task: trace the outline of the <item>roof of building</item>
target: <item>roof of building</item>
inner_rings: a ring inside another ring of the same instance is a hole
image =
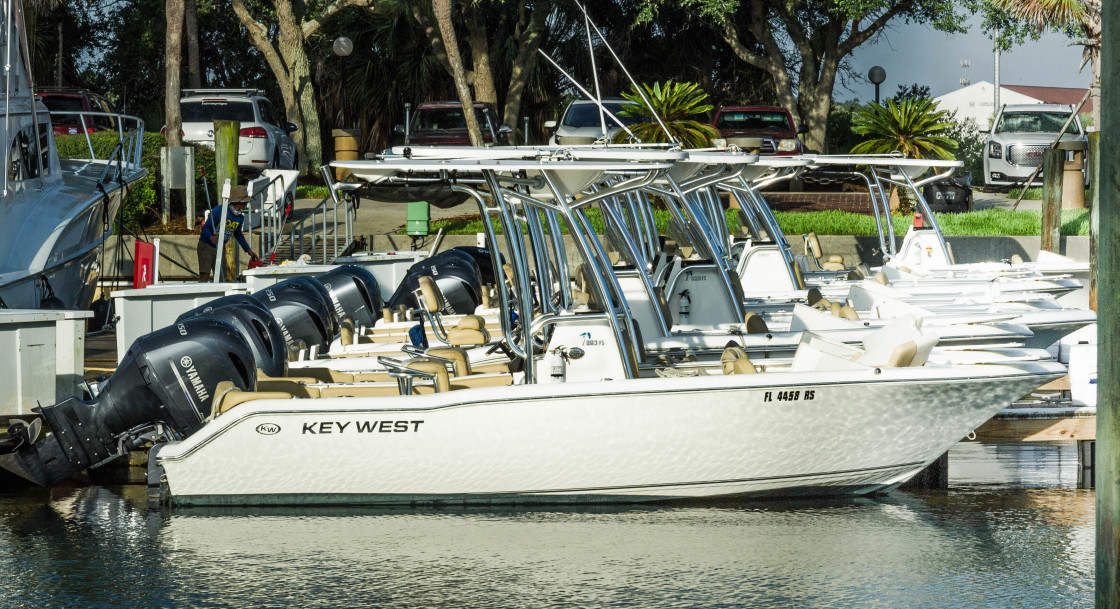
[[[1076,107],[1086,93],[1086,89],[1082,88],[1052,87],[1017,85],[1001,85],[1001,88],[1010,90],[1037,99],[1043,103],[1064,104]],[[1094,109],[1091,97],[1081,109],[1080,113],[1090,113]]]

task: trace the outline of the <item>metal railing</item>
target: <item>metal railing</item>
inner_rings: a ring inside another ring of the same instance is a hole
[[[330,264],[338,257],[349,252],[354,242],[354,221],[357,211],[356,198],[350,193],[359,184],[346,182],[336,182],[331,179],[329,167],[323,166],[322,174],[330,192],[310,213],[292,224],[286,233],[290,245],[292,258],[297,258],[308,253],[311,263]],[[279,250],[283,246],[284,236],[278,234],[273,251]]]
[[[145,125],[142,119],[132,116],[106,112],[51,111],[52,125],[57,117],[76,117],[78,126],[74,128],[75,133],[55,134],[56,149],[61,139],[81,136],[85,143],[85,156],[62,155],[60,149],[60,157],[93,162],[102,161],[109,163],[102,174],[102,181],[108,180],[113,181],[119,178],[122,172],[133,172],[140,169]],[[93,135],[101,133],[114,133],[118,136],[114,148],[104,156],[99,156]]]

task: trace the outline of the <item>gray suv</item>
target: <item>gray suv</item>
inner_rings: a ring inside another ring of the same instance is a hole
[[[549,141],[550,145],[568,146],[589,145],[600,139],[611,137],[622,128],[608,116],[601,117],[601,109],[594,101],[587,99],[576,99],[570,103],[559,122],[552,120],[544,122],[545,129],[553,132]],[[624,124],[628,126],[644,121],[639,117],[620,116],[624,104],[633,104],[624,98],[605,98],[600,101],[603,107],[613,114]],[[603,132],[604,122],[607,132]]]
[[[266,168],[279,169],[299,169],[296,145],[289,135],[297,129],[295,125],[281,119],[279,112],[259,89],[184,89],[180,103],[182,119],[183,141],[202,144],[212,148],[214,144],[213,121],[218,120],[240,121],[238,164],[243,173],[255,174]]]
[[[985,141],[984,154],[984,182],[986,187],[1005,188],[1024,185],[1036,168],[1042,164],[1044,150],[1053,142],[1073,111],[1072,106],[1055,104],[1031,104],[1027,105],[1004,105],[996,115],[992,128]],[[1079,118],[1075,117],[1061,141],[1088,142]],[[1041,170],[1032,184],[1039,186],[1042,182]]]

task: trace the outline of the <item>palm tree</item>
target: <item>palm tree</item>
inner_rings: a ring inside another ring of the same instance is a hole
[[[1093,102],[1093,120],[1095,125],[1100,125],[1100,83],[1101,71],[1100,60],[1102,23],[1101,16],[1102,0],[995,0],[995,4],[1014,17],[1026,22],[1038,31],[1048,28],[1058,31],[1071,27],[1080,29],[1085,37],[1078,42],[1084,46],[1081,68],[1091,61],[1091,98]]]
[[[906,98],[897,102],[893,99],[887,99],[887,107],[876,103],[862,107],[853,119],[852,132],[872,137],[856,145],[850,152],[879,154],[901,152],[908,158],[923,158],[952,159],[958,143],[943,134],[954,124],[947,120],[947,112],[937,109],[936,103],[928,98]]]
[[[719,136],[719,132],[706,122],[706,113],[712,109],[712,105],[704,103],[708,96],[696,83],[676,83],[667,81],[664,85],[656,82],[652,86],[641,84],[649,103],[648,107],[636,88],[632,86],[630,91],[621,95],[633,104],[625,104],[620,114],[626,117],[646,119],[629,127],[636,138],[644,143],[679,143],[685,148],[703,148],[712,146],[712,139]],[[628,142],[629,134],[621,130],[613,137],[616,142]],[[663,129],[658,117],[668,130]],[[704,118],[705,122],[698,121],[698,117]]]
[[[853,118],[852,132],[871,137],[853,147],[850,152],[880,154],[900,152],[907,158],[925,158],[952,159],[958,143],[944,134],[953,124],[945,111],[938,110],[935,102],[927,97],[911,97],[898,100],[888,99],[886,107],[876,103],[862,107]],[[900,198],[898,186],[891,186],[890,203],[891,209],[909,213],[913,208],[908,196]]]

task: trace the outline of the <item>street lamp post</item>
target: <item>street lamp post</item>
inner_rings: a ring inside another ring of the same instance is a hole
[[[345,36],[340,36],[333,41],[333,50],[336,55],[343,59],[347,57],[352,53],[354,46],[352,40]],[[347,128],[346,114],[345,110],[346,106],[346,91],[345,84],[346,80],[344,68],[341,75],[340,87],[341,127]],[[345,61],[341,61],[342,65],[345,68]]]
[[[873,66],[868,73],[868,78],[875,86],[875,101],[878,105],[880,98],[880,92],[879,85],[885,81],[886,71],[880,66]]]
[[[339,160],[356,160],[358,156],[358,132],[349,128],[346,118],[346,106],[347,102],[346,89],[345,60],[353,51],[354,45],[351,39],[345,36],[340,36],[334,40],[332,47],[335,54],[340,58],[341,69],[340,92],[340,123],[333,131],[335,147],[335,158]],[[350,173],[346,168],[335,168],[335,179],[340,180],[346,179]]]

